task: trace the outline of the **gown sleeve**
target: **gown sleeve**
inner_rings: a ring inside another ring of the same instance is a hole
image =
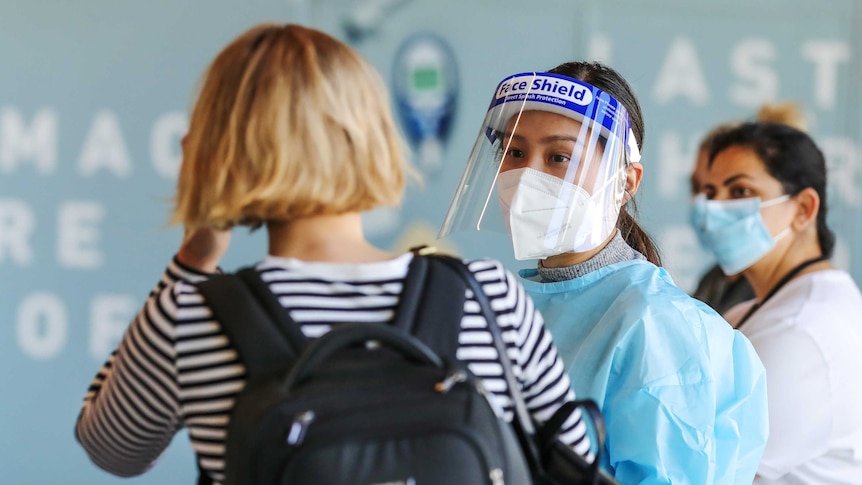
[[[766,405],[765,373],[761,363],[747,339],[710,310],[657,306],[642,313],[643,317],[618,346],[612,365],[611,378],[605,403],[609,458],[616,479],[623,483],[723,484],[751,483],[766,441],[768,424]],[[674,325],[671,320],[684,318],[687,325]]]

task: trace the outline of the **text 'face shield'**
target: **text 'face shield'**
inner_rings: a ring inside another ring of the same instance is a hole
[[[615,228],[625,189],[625,166],[640,159],[625,108],[610,95],[584,82],[551,73],[524,73],[508,77],[499,84],[441,230],[440,238],[461,229],[484,230],[507,230],[513,239],[516,259],[536,259],[573,251],[586,251],[597,247],[608,238]]]

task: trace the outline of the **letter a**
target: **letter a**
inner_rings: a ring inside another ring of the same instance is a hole
[[[106,168],[119,178],[125,178],[130,176],[132,172],[132,164],[120,129],[118,120],[113,112],[106,110],[97,113],[90,130],[78,161],[78,171],[83,176],[91,176],[101,168]]]
[[[682,36],[676,38],[672,41],[658,75],[653,91],[654,98],[660,104],[667,104],[678,96],[688,99],[693,105],[704,105],[708,102],[710,94],[698,58],[694,43],[687,37]]]

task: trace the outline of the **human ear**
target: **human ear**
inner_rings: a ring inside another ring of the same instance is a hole
[[[639,187],[643,173],[643,167],[641,163],[638,162],[629,164],[625,169],[626,174],[625,193],[624,203],[633,198]]]
[[[797,209],[793,219],[791,225],[795,231],[800,232],[806,229],[810,224],[815,223],[819,212],[820,200],[819,194],[813,188],[809,187],[799,192],[794,198],[797,202]]]

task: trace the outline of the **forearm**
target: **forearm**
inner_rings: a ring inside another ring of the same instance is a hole
[[[93,461],[103,469],[120,476],[132,476],[142,473],[148,469],[168,444],[181,422],[175,359],[175,332],[173,323],[177,312],[177,303],[172,291],[177,282],[201,281],[208,276],[181,264],[175,260],[170,263],[142,309],[128,329],[119,346],[97,374],[86,395],[76,426],[76,436]]]
[[[528,408],[538,423],[544,423],[565,403],[575,399],[575,395],[563,365],[550,341],[550,335],[545,335],[546,345],[541,345],[533,352],[536,362],[528,362],[525,368],[525,396]],[[571,447],[577,453],[591,460],[593,456],[590,439],[580,409],[575,409],[561,427],[558,439]]]
[[[521,358],[523,392],[528,408],[537,422],[544,423],[565,403],[576,399],[563,364],[552,341],[550,333],[545,329],[541,315],[534,307],[532,302],[524,292],[522,298],[523,304],[524,322],[518,334],[518,345]],[[591,460],[593,456],[590,439],[580,409],[576,409],[561,427],[558,438],[573,449],[577,453]]]
[[[76,436],[95,464],[108,471],[121,476],[133,476],[144,472],[155,462],[169,442],[180,423],[180,410],[174,365],[173,344],[170,331],[153,323],[150,313],[158,307],[152,298],[130,327],[117,350],[100,371],[86,396],[76,427]]]

